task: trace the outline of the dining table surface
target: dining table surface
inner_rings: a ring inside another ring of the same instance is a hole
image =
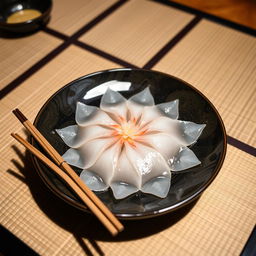
[[[255,246],[256,200],[256,34],[254,29],[171,1],[117,0],[94,1],[86,0],[53,0],[53,7],[49,24],[34,33],[23,35],[0,33],[0,118],[1,150],[0,193],[0,256],[9,255],[7,250],[21,253],[11,255],[47,255],[51,256],[68,255],[145,255],[149,256],[162,255],[251,255],[256,252]],[[11,111],[18,107],[32,122],[46,101],[57,91],[72,80],[97,71],[124,67],[128,68],[153,70],[169,74],[185,81],[192,85],[209,99],[218,111],[224,123],[227,135],[227,150],[223,166],[214,180],[198,199],[178,210],[158,217],[140,220],[121,220],[125,230],[113,238],[95,217],[70,205],[52,193],[37,174],[29,153],[9,135],[14,131],[25,137],[29,135]]]

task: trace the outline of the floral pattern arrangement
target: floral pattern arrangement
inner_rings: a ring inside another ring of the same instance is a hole
[[[171,172],[176,170],[176,172],[199,165],[200,161],[188,146],[195,143],[206,125],[191,122],[178,120],[178,100],[155,105],[153,96],[151,94],[149,88],[145,89],[127,100],[118,92],[108,88],[101,98],[100,108],[79,102],[77,103],[76,112],[76,125],[72,125],[61,129],[56,130],[63,140],[70,148],[64,153],[63,157],[69,164],[83,169],[80,175],[81,179],[85,182],[88,187],[95,191],[103,191],[111,188],[116,199],[121,199],[139,191],[146,193],[152,194],[158,197],[163,198],[167,196],[171,183]]]

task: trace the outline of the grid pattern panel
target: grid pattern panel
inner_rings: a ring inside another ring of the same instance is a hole
[[[104,0],[106,1],[96,0],[92,1],[88,0],[55,0],[53,5],[53,9],[50,22],[48,26],[54,29],[67,35],[71,35],[81,28],[85,24],[89,22],[96,17],[106,9],[110,6],[116,2],[116,0]]]
[[[171,8],[167,8],[157,3],[141,0],[143,1],[131,1],[122,6],[122,7],[92,30],[81,37],[80,40],[102,50],[103,50],[140,67],[142,67],[146,62],[187,24],[192,20],[194,16]]]
[[[154,69],[169,73],[175,76],[179,77],[195,86],[207,96],[212,101],[219,111],[224,121],[228,134],[245,142],[255,147],[256,145],[256,112],[255,108],[256,96],[256,78],[255,74],[256,68],[256,48],[255,39],[251,36],[224,27],[205,20],[203,20],[171,51],[154,67]]]
[[[178,255],[186,254],[195,255],[237,255],[241,250],[254,224],[256,216],[254,199],[256,191],[255,182],[255,175],[251,175],[255,168],[255,162],[253,157],[229,145],[226,161],[220,173],[214,182],[185,216],[176,223],[166,217],[158,221],[171,222],[161,231],[139,239],[116,242],[112,241],[96,241],[99,247],[108,255],[119,255],[123,253],[127,255],[155,255],[161,252],[161,256],[172,252]],[[73,223],[73,231],[89,228],[94,231],[97,238],[97,233],[105,232],[103,228],[82,214],[58,199],[52,198],[50,192],[44,186],[36,175],[34,182],[28,181],[27,186],[21,186],[19,180],[13,186],[14,190],[1,204],[1,212],[5,212],[1,217],[0,222],[41,254],[50,255],[64,255],[71,252],[77,255],[85,245],[91,251],[95,250],[90,241],[73,235],[57,225],[63,224],[57,214],[68,212],[63,220]],[[10,159],[17,158],[15,151],[8,150],[4,155],[3,167],[8,169]],[[149,225],[150,221],[144,222],[144,224],[136,223],[137,229],[133,231],[138,233]],[[14,178],[8,172],[1,176],[1,180],[7,181]],[[36,199],[35,192],[39,194],[37,200],[32,199],[30,191]],[[52,205],[50,201],[54,202],[54,209],[49,209]],[[12,168],[15,172],[20,173],[19,169]],[[42,203],[42,194],[46,195]],[[33,183],[38,189],[33,188]],[[48,214],[43,214],[42,210]],[[154,225],[158,222],[153,221]],[[82,242],[86,244],[81,246]]]
[[[215,23],[204,20],[199,23],[200,17],[192,25],[185,29],[195,16],[180,10],[156,3],[145,1],[65,1],[56,0],[52,19],[47,29],[32,36],[21,39],[3,39],[1,48],[2,82],[1,88],[16,79],[32,65],[30,72],[1,100],[0,132],[5,135],[0,140],[0,159],[1,163],[0,182],[0,223],[39,254],[46,255],[148,255],[239,255],[255,223],[256,215],[256,185],[254,147],[247,150],[237,144],[244,152],[229,145],[227,155],[224,165],[216,179],[196,203],[180,216],[168,215],[150,220],[125,223],[125,231],[116,238],[112,238],[96,219],[77,210],[54,196],[42,182],[36,173],[25,150],[11,139],[9,133],[18,132],[25,136],[24,130],[11,113],[12,109],[19,107],[32,121],[43,103],[57,90],[67,83],[81,76],[95,71],[118,67],[132,63],[141,67],[153,58],[156,64],[153,68],[178,76],[191,83],[207,95],[216,106],[224,119],[229,135],[255,147],[255,81],[253,76],[255,69],[255,39],[251,36]],[[73,35],[76,31],[81,31],[80,41]],[[37,69],[32,67],[37,61],[41,62]],[[111,9],[113,3],[117,3],[120,7]],[[73,3],[77,7],[72,11]],[[122,33],[124,28],[128,33]],[[50,53],[54,48],[55,54]]]
[[[43,57],[61,43],[60,40],[41,32],[27,37],[16,39],[10,39],[0,38],[0,47],[1,51],[0,64],[1,75],[0,76],[0,89],[2,89],[8,84],[25,71],[36,62]]]
[[[92,73],[96,70],[101,70],[115,68],[119,67],[119,66],[107,60],[98,57],[93,54],[83,50],[75,46],[70,46],[60,55],[34,75],[1,101],[0,107],[4,115],[2,120],[10,120],[11,123],[6,122],[1,125],[0,130],[1,131],[9,134],[14,131],[17,124],[16,122],[11,122],[16,119],[10,111],[18,106],[24,113],[27,113],[29,119],[33,120],[39,110],[43,104],[50,96],[64,85],[71,81],[88,73]],[[5,136],[0,143],[1,147],[7,145],[10,138]],[[33,102],[33,108],[32,110],[29,101]],[[32,100],[36,98],[36,103]],[[37,86],[35,89],[35,83]]]

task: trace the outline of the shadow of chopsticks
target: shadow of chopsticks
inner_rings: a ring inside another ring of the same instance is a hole
[[[152,235],[170,227],[187,215],[196,203],[198,201],[195,201],[177,211],[158,217],[149,219],[129,221],[122,221],[125,227],[124,231],[115,237],[111,236],[94,216],[77,209],[63,201],[49,190],[38,176],[30,158],[30,154],[26,151],[25,156],[16,146],[12,146],[13,149],[23,164],[14,159],[12,161],[20,173],[10,169],[6,172],[27,184],[34,199],[40,208],[50,219],[63,228],[71,232],[78,243],[86,254],[89,255],[92,253],[82,238],[85,238],[99,255],[105,255],[95,240],[117,242],[138,239]],[[61,212],[64,214],[59,214]]]
[[[94,255],[86,244],[82,237],[79,235],[74,234],[74,237],[77,242],[86,254],[86,255],[90,256],[94,256],[95,254]],[[87,238],[86,241],[88,241],[97,253],[97,255],[102,256],[104,256],[105,255],[101,248],[100,249],[99,245],[95,242],[96,241],[90,238]]]
[[[88,229],[87,224],[92,221],[97,222],[98,220],[91,215],[81,211],[69,205],[59,198],[52,193],[45,185],[42,181],[37,174],[35,169],[31,161],[30,155],[27,151],[24,155],[15,145],[11,147],[15,152],[21,161],[14,159],[12,161],[16,168],[20,172],[10,169],[9,168],[6,172],[18,179],[24,183],[28,186],[35,201],[42,211],[53,221],[63,228],[71,232],[78,243],[81,247],[85,253],[85,255],[94,255],[84,241],[82,237],[82,234],[91,245],[97,253],[96,255],[105,255],[95,240],[91,238]],[[87,230],[87,232],[82,232],[79,230]],[[63,214],[58,214],[61,212]]]

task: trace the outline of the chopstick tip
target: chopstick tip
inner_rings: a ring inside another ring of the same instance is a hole
[[[17,140],[19,138],[17,137],[21,137],[16,133],[11,133],[11,136]]]
[[[21,111],[17,108],[13,110],[12,113],[18,118],[21,123],[25,123],[23,122],[27,121],[27,119]]]

